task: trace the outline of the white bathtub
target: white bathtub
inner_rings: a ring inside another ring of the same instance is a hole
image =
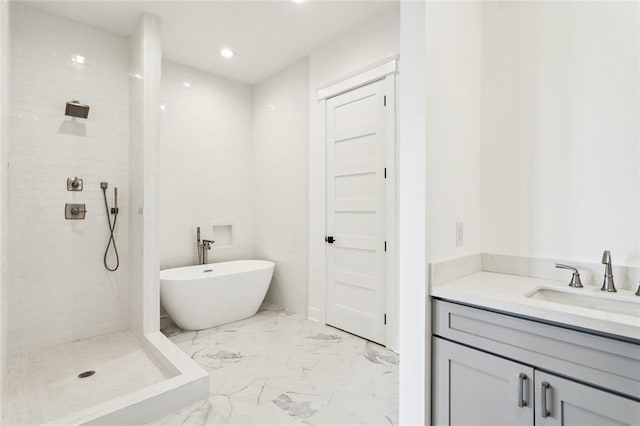
[[[254,316],[265,296],[273,274],[275,264],[273,262],[257,260],[240,260],[234,261],[169,269],[160,272],[160,294],[162,303],[175,324],[185,330],[199,330]]]

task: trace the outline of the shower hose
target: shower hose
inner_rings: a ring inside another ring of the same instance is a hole
[[[114,235],[118,214],[118,210],[114,208],[114,215],[113,224],[111,221],[111,217],[108,205],[106,193],[106,187],[102,187],[103,194],[106,213],[108,222],[109,232],[110,234],[107,246],[104,253],[103,262],[106,269],[113,272],[117,270],[120,263],[119,256]],[[115,254],[116,263],[113,268],[109,266],[107,259],[109,251],[111,246],[113,246],[113,250]]]

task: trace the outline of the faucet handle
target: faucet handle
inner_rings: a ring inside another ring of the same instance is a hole
[[[556,268],[560,269],[564,269],[571,270],[573,273],[571,280],[569,284],[570,287],[579,288],[583,288],[583,287],[578,269],[572,266],[563,264],[556,263]]]

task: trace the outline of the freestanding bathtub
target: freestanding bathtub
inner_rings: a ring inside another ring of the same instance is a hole
[[[185,330],[199,330],[250,317],[255,315],[265,296],[273,274],[275,264],[269,261],[255,260],[241,260],[169,269],[160,272],[160,292],[162,304],[176,325]]]

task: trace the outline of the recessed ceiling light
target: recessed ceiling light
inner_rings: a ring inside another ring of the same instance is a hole
[[[229,48],[222,48],[220,51],[220,55],[226,58],[230,58],[234,56],[235,54],[235,52]]]
[[[183,86],[188,88],[191,87],[191,83],[187,82],[183,82]]]

